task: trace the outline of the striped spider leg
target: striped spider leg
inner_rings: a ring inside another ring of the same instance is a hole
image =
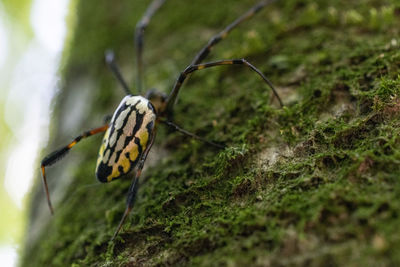
[[[85,138],[92,136],[96,134],[104,132],[108,129],[108,125],[104,125],[104,126],[85,132],[82,134],[78,136],[71,142],[67,145],[51,153],[44,158],[41,163],[41,168],[42,180],[47,199],[47,201],[51,214],[54,214],[54,211],[50,198],[48,187],[46,176],[45,168],[53,164],[59,160],[67,154],[73,146],[74,146],[80,141]]]
[[[144,36],[144,32],[148,25],[152,17],[157,10],[164,4],[165,0],[154,0],[149,6],[143,16],[136,25],[135,32],[134,40],[135,40],[136,55],[137,77],[137,88],[139,93],[141,93],[144,86],[143,82],[143,56]]]
[[[238,18],[226,27],[220,32],[212,37],[208,42],[193,59],[190,65],[196,65],[202,62],[207,56],[211,51],[214,46],[222,40],[226,38],[231,31],[240,24],[246,20],[249,19],[257,13],[263,8],[267,5],[276,1],[277,0],[265,0],[259,2]]]
[[[267,84],[272,90],[274,94],[277,98],[282,108],[283,104],[276,90],[272,84],[264,74],[253,65],[244,59],[233,59],[231,60],[223,60],[211,62],[195,65],[190,65],[181,73],[176,81],[171,93],[167,99],[167,112],[172,112],[174,104],[178,95],[180,89],[183,83],[189,74],[195,71],[217,66],[228,65],[241,65],[246,66],[252,70],[260,76]]]
[[[126,208],[124,213],[116,230],[113,235],[112,239],[113,241],[118,234],[126,219],[133,207],[133,206],[140,183],[139,185],[138,181],[140,176],[144,165],[144,163],[151,148],[153,144],[155,139],[156,132],[155,129],[152,135],[151,140],[143,155],[138,163],[137,170],[134,178],[130,186],[127,196],[126,204]]]
[[[265,0],[261,1],[252,7],[246,12],[227,26],[221,31],[217,34],[210,38],[208,42],[196,55],[190,64],[179,76],[170,94],[167,99],[167,105],[166,112],[170,114],[173,112],[173,107],[175,103],[180,89],[183,83],[187,76],[194,71],[216,66],[227,65],[241,65],[246,66],[258,74],[267,84],[272,90],[274,95],[278,100],[281,107],[283,107],[282,101],[273,85],[263,73],[253,65],[244,59],[223,60],[211,62],[200,64],[209,54],[214,46],[227,37],[230,32],[236,27],[240,24],[253,16],[257,13],[263,8],[269,4],[274,2],[277,0]]]

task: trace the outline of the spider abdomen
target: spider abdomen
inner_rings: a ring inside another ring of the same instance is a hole
[[[150,137],[153,131],[156,119],[156,115],[153,107],[150,101],[143,97],[139,96],[134,96],[128,95],[123,99],[114,113],[108,128],[104,136],[99,152],[96,169],[96,177],[101,182],[109,182],[122,176],[130,172],[136,165],[142,156],[144,151],[150,142]]]

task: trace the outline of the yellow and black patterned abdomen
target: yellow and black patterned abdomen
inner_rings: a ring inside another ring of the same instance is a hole
[[[153,107],[149,100],[140,96],[134,96],[128,95],[123,99],[113,115],[109,127],[104,136],[97,160],[96,173],[97,179],[101,182],[109,182],[122,176],[130,172],[135,167],[149,143],[155,125],[156,115]]]

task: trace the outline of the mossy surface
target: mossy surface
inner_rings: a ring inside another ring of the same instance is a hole
[[[82,187],[93,182],[96,156],[101,136],[82,142],[68,157],[74,164],[66,169],[61,161],[57,164],[60,172],[73,178],[64,190],[65,194],[56,206],[56,215],[46,222],[46,228],[34,242],[26,245],[22,260],[23,266],[50,266],[201,265],[265,266],[294,265],[343,265],[394,266],[400,264],[400,238],[398,234],[400,202],[400,37],[400,4],[394,0],[332,1],[286,0],[273,4],[239,27],[214,49],[207,60],[245,58],[263,71],[276,86],[285,103],[284,109],[279,107],[268,89],[259,77],[243,67],[231,66],[198,71],[185,83],[176,106],[174,118],[182,127],[210,139],[225,143],[228,148],[220,150],[164,129],[160,124],[153,154],[159,154],[144,171],[136,204],[119,237],[113,243],[109,241],[124,211],[125,195],[130,183],[127,179],[100,186]],[[72,132],[66,131],[63,120],[74,107],[67,99],[82,79],[90,80],[89,100],[81,117],[73,118],[83,130],[101,125],[103,116],[113,112],[123,94],[103,62],[103,54],[106,49],[113,48],[125,74],[133,85],[134,71],[133,29],[149,1],[78,1],[76,26],[63,71],[63,89],[57,99],[52,143],[59,145],[68,142]],[[145,37],[146,85],[168,92],[177,77],[207,40],[257,1],[192,1],[176,0],[167,2],[152,20]],[[36,196],[43,194],[40,190],[32,195],[33,203],[46,201]],[[33,209],[31,221],[40,221]],[[48,180],[62,179],[50,174]]]

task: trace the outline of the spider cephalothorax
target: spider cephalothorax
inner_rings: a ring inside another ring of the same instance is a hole
[[[167,116],[166,112],[167,102],[167,96],[165,93],[158,91],[155,89],[151,89],[146,93],[145,98],[146,98],[152,103],[156,111],[157,115],[161,117],[165,117]]]

